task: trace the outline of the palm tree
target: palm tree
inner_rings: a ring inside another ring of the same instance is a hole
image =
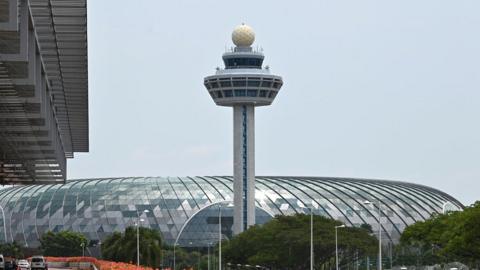
[[[115,232],[105,239],[102,244],[102,253],[105,259],[116,261],[129,262],[135,262],[137,256],[136,252],[137,236],[135,227],[128,227],[124,233]],[[159,231],[147,228],[139,228],[140,246],[140,264],[154,267],[159,265],[161,257],[162,239]]]

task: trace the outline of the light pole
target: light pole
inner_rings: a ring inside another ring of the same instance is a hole
[[[222,270],[222,224],[221,217],[222,217],[221,213],[222,207],[221,203],[219,203],[219,215],[218,219],[219,225],[218,230],[219,236],[218,234],[219,240],[218,238],[219,244],[219,253],[218,251],[219,260],[218,262],[219,270]],[[226,206],[228,207],[232,207],[233,205],[234,204],[230,203]]]
[[[207,269],[210,270],[210,249],[211,243],[208,243],[207,252],[208,256],[207,254],[208,262],[208,264]]]
[[[6,227],[5,216],[4,209],[0,204],[0,209],[2,212],[2,216],[4,231],[5,243],[9,242],[8,241],[7,236]]]
[[[312,208],[309,208],[310,212],[310,270],[313,270],[314,262],[314,254],[313,237],[313,212]]]
[[[101,248],[102,243],[101,240],[98,242],[100,254],[100,259],[102,259],[102,246]]]
[[[314,268],[314,254],[313,235],[313,208],[311,207],[306,207],[302,202],[298,200],[297,203],[297,204],[300,208],[307,209],[309,210],[310,214],[310,270],[313,270]],[[313,200],[312,201],[312,206],[316,209],[318,208],[318,204]]]
[[[82,247],[82,257],[85,257],[85,244],[83,241],[80,246]]]
[[[382,229],[381,224],[381,212],[380,201],[377,201],[378,215],[378,224],[379,228],[378,231],[379,245],[378,264],[378,269],[381,270],[382,270],[382,242],[381,233]],[[363,203],[366,204],[375,206],[375,204],[374,203],[367,200]]]
[[[143,219],[139,217],[141,216],[139,216],[137,221],[135,225],[136,225],[137,233],[137,267],[139,267],[140,259],[140,254],[139,233],[140,222],[146,221]],[[146,214],[149,213],[149,210],[145,210],[142,212]]]
[[[223,269],[222,268],[222,251],[221,253],[222,245],[221,243],[222,239],[222,235],[221,231],[222,226],[221,221],[221,204],[219,204],[219,228],[218,226],[219,240],[218,238],[219,244],[219,262],[218,260],[219,270]]]
[[[338,250],[338,228],[343,228],[346,226],[342,224],[343,225],[335,226],[335,246],[336,262],[336,270],[340,269],[339,268]]]
[[[173,254],[173,270],[176,270],[176,246],[179,244],[175,243],[174,242],[174,246],[173,249],[174,247]]]

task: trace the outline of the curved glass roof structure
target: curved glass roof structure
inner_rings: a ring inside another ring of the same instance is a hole
[[[233,178],[228,176],[210,176],[208,177],[149,177],[70,180],[65,184],[21,186],[0,190],[0,242],[15,240],[23,245],[38,246],[41,235],[47,231],[73,230],[84,233],[90,240],[101,240],[114,231],[121,231],[132,225],[140,218],[146,220],[140,225],[160,230],[166,241],[171,244],[176,243],[182,246],[204,246],[218,242],[218,225],[221,220],[223,238],[231,237],[231,231],[233,211],[231,204],[233,197]],[[361,179],[317,177],[266,177],[256,177],[256,209],[257,223],[263,223],[276,215],[291,215],[297,213],[309,213],[308,207],[313,209],[314,214],[321,215],[342,221],[348,226],[359,226],[365,223],[370,224],[374,231],[378,229],[377,209],[363,202],[380,202],[382,216],[381,222],[385,237],[392,241],[398,240],[400,234],[407,225],[429,218],[433,213],[442,213],[442,208],[446,207],[450,210],[461,210],[464,206],[448,194],[429,187],[405,182]]]

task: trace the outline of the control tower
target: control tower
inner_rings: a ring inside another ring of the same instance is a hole
[[[283,83],[282,77],[271,74],[268,67],[262,67],[264,56],[262,52],[254,50],[251,46],[255,39],[255,34],[251,27],[243,24],[236,27],[232,34],[232,40],[236,47],[223,54],[224,69],[217,69],[215,75],[209,76],[204,79],[204,84],[216,105],[233,107],[234,161],[234,221],[233,230],[234,234],[240,233],[255,224],[255,106],[268,106],[273,102]]]

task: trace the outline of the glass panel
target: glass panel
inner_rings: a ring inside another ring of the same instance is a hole
[[[231,87],[231,82],[229,81],[222,81],[220,82],[221,86],[222,87]]]
[[[246,81],[244,80],[234,80],[233,82],[233,86],[236,87],[242,87],[246,86]]]
[[[276,96],[276,92],[274,91],[270,91],[269,95],[267,96],[270,98],[274,98]]]
[[[260,80],[249,80],[248,82],[248,86],[255,87],[259,87],[260,85]]]
[[[233,95],[233,91],[231,90],[224,90],[225,97],[232,97]]]
[[[246,90],[239,90],[238,89],[234,90],[235,92],[235,96],[246,96]]]
[[[261,86],[264,87],[271,87],[272,82],[264,81],[263,80]]]
[[[247,92],[247,96],[252,97],[256,97],[257,95],[257,90],[248,90]]]

